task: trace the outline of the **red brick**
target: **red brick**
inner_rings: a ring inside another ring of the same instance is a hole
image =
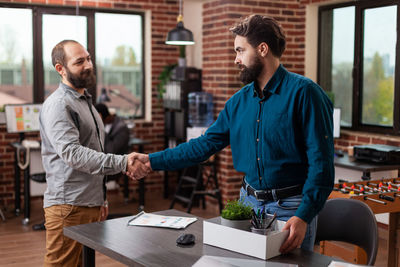
[[[112,6],[113,5],[109,2],[97,2],[98,7],[105,8],[111,8]]]
[[[399,141],[387,140],[386,144],[392,146],[400,147],[400,139]]]
[[[382,139],[378,138],[380,139],[376,138],[372,138],[372,144],[386,144],[386,140]]]
[[[369,144],[371,142],[371,138],[363,136],[357,136],[357,141],[362,143]]]

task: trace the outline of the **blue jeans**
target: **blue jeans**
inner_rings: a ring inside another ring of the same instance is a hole
[[[300,204],[302,199],[301,195],[294,196],[276,201],[259,201],[253,196],[248,196],[242,186],[240,193],[240,200],[244,201],[245,204],[252,206],[255,211],[264,207],[264,211],[265,209],[268,214],[273,214],[276,212],[278,220],[286,221],[296,214],[295,213]],[[305,237],[301,246],[302,249],[312,251],[314,246],[316,232],[317,220],[317,215],[307,227],[307,231]]]

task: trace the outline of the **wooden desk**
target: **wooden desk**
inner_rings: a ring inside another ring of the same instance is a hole
[[[400,165],[398,164],[383,164],[361,161],[357,160],[353,157],[349,157],[347,153],[344,153],[342,157],[335,156],[334,160],[334,164],[336,167],[340,167],[355,170],[360,171],[363,173],[361,177],[362,180],[370,180],[371,178],[371,172],[391,170],[400,170]]]
[[[144,145],[152,144],[150,143],[152,142],[136,138],[130,138],[129,142],[129,146],[132,152],[134,147],[134,146],[138,146],[138,152],[140,153],[144,153]],[[140,211],[144,210],[144,206],[145,200],[144,201],[145,195],[145,186],[144,179],[140,179],[139,182],[139,211]],[[126,199],[127,199],[129,192],[129,188],[128,190],[129,184],[129,177],[125,175],[124,176],[124,195]]]
[[[148,227],[126,226],[131,216],[117,219],[69,227],[64,228],[64,234],[84,245],[83,256],[83,260],[84,266],[95,266],[95,250],[129,266],[191,266],[204,255],[229,257],[255,260],[259,259],[215,247],[203,244],[203,219],[198,217],[198,221],[190,225],[184,230],[164,229],[160,228]],[[271,262],[279,262],[297,264],[300,266],[314,267],[319,267],[328,266],[333,258],[316,253],[298,249],[287,255],[283,255],[270,259]],[[196,242],[194,246],[185,248],[176,246],[176,238],[183,232],[195,234]],[[160,214],[180,216],[193,216],[189,214],[174,210],[156,212]]]

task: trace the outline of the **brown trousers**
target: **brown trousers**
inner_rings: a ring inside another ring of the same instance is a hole
[[[99,221],[100,215],[100,207],[84,207],[68,205],[56,205],[44,209],[45,213],[46,241],[46,250],[47,250],[44,261],[44,267],[73,267],[82,266],[82,245],[79,243],[63,235],[63,227],[71,226],[88,223]]]

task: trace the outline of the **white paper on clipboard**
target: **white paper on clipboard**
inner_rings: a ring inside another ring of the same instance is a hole
[[[178,229],[183,229],[198,219],[194,217],[183,217],[163,215],[159,215],[150,213],[146,213],[142,211],[129,220],[128,225],[131,226],[145,226],[158,227]]]

